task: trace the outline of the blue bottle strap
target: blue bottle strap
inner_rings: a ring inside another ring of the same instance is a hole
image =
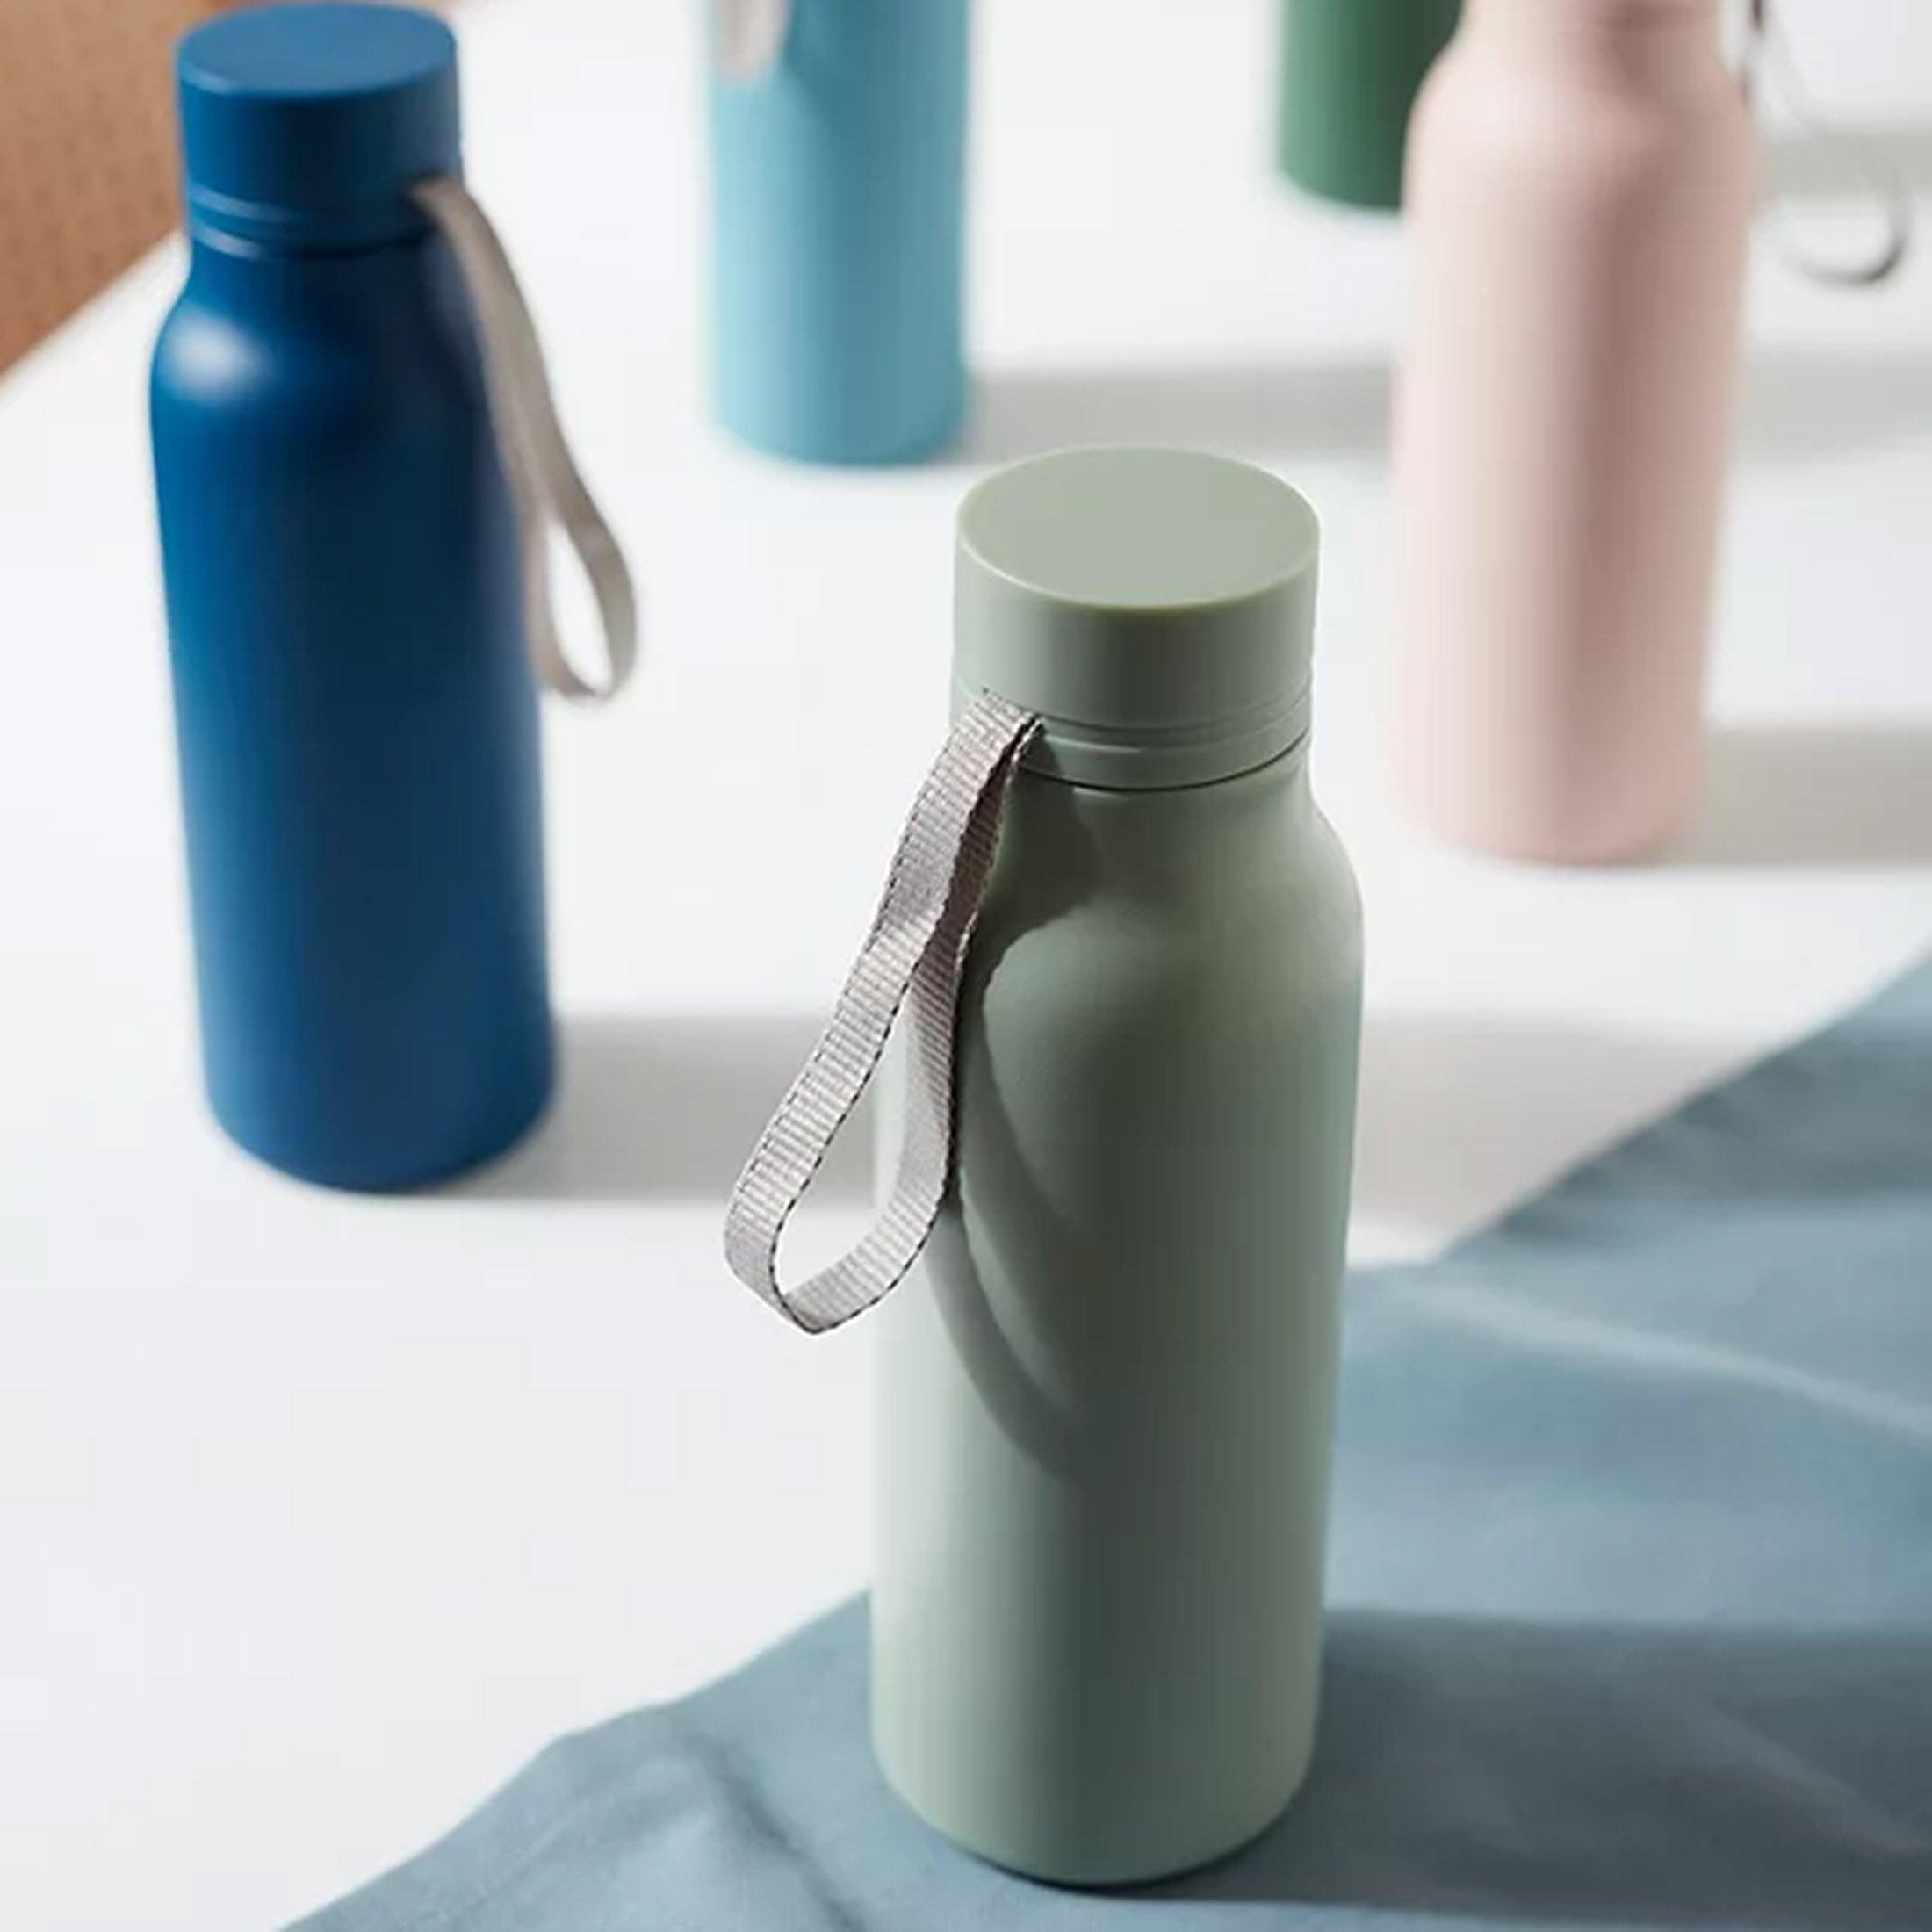
[[[713,0],[710,10],[712,62],[719,77],[739,85],[758,81],[776,65],[783,51],[791,24],[794,0]]]
[[[599,703],[616,695],[634,670],[638,649],[637,601],[630,573],[616,541],[581,479],[562,431],[536,328],[501,242],[480,207],[457,177],[441,175],[416,184],[413,198],[448,242],[465,278],[479,325],[492,409],[518,523],[528,644],[537,674],[545,688],[577,701]],[[562,648],[551,596],[550,535],[553,526],[569,542],[581,563],[598,609],[603,637],[604,672],[595,679],[580,673]]]
[[[946,1193],[952,1164],[955,1017],[966,955],[997,848],[1007,793],[1040,717],[998,696],[985,693],[962,712],[910,811],[873,923],[824,1032],[754,1147],[727,1203],[724,1249],[732,1272],[771,1307],[807,1333],[833,1328],[875,1304],[904,1277],[922,1248]],[[890,1193],[862,1240],[831,1265],[793,1287],[778,1283],[778,1248],[786,1225],[876,1068],[902,1006],[909,1008],[911,1034],[904,1135]]]
[[[1865,258],[1844,263],[1827,262],[1800,252],[1773,236],[1778,253],[1794,271],[1814,283],[1842,287],[1868,287],[1886,281],[1905,262],[1912,246],[1913,214],[1911,197],[1903,179],[1879,157],[1861,150],[1856,143],[1830,130],[1812,109],[1795,66],[1779,15],[1771,0],[1750,0],[1740,63],[1740,80],[1748,103],[1755,108],[1770,90],[1765,83],[1776,69],[1777,90],[1799,132],[1813,146],[1845,155],[1849,175],[1863,177],[1876,199],[1885,227],[1878,246]]]

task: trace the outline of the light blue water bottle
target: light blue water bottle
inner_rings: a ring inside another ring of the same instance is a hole
[[[826,463],[885,463],[919,458],[945,445],[957,431],[966,393],[962,344],[962,214],[968,50],[968,0],[717,0],[710,9],[714,176],[713,352],[717,415],[726,428],[755,447],[792,458]]]

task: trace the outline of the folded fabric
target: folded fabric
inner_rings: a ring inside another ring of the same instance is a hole
[[[953,1849],[898,1806],[875,1771],[867,1739],[864,1606],[849,1604],[716,1686],[559,1741],[440,1844],[302,1925],[301,1932],[1077,1932],[1117,1925],[1172,1932],[1212,1928],[1621,1924],[1862,1932],[1932,1925],[1932,963],[1837,1026],[1693,1100],[1434,1263],[1361,1273],[1349,1294],[1322,1734],[1310,1780],[1286,1817],[1246,1851],[1177,1881],[1107,1895],[1054,1890],[1007,1875]]]

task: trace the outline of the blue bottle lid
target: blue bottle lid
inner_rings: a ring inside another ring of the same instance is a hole
[[[328,249],[367,246],[421,231],[427,224],[407,198],[413,182],[459,167],[459,120],[455,39],[443,21],[420,11],[386,4],[271,4],[227,15],[187,33],[178,47],[177,72],[188,215],[192,229],[261,244]]]

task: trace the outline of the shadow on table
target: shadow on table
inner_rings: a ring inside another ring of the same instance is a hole
[[[1242,1854],[1134,1897],[1316,1903],[1482,1916],[1863,1932],[1922,1924],[1932,1886],[1932,1792],[1925,1741],[1932,1734],[1932,1640],[1921,1633],[1787,1634],[1758,1631],[1522,1624],[1343,1611],[1330,1624],[1321,1741],[1309,1781],[1285,1819]]]
[[[1870,195],[1873,185],[1865,168],[1882,169],[1891,179],[1914,191],[1932,187],[1932,125],[1917,122],[1833,126],[1827,141],[1792,130],[1780,135],[1769,145],[1768,177],[1778,195],[1804,198]]]
[[[1932,725],[1874,724],[1725,729],[1714,734],[1700,816],[1689,835],[1667,858],[1676,866],[1777,867],[1828,866],[1919,867],[1932,865]]]
[[[822,1020],[810,1016],[664,1016],[604,1013],[567,1017],[561,1022],[559,1087],[548,1116],[531,1137],[494,1165],[455,1185],[451,1193],[481,1198],[690,1201],[721,1205],[759,1134],[816,1040]],[[869,1123],[861,1112],[836,1142],[815,1186],[818,1200],[860,1196],[869,1186]]]
[[[1135,368],[991,371],[980,378],[972,422],[948,460],[967,465],[1005,463],[1063,448],[1104,443],[1146,443],[1199,447],[1263,459],[1386,454],[1390,428],[1390,371],[1379,360]],[[1767,347],[1750,359],[1741,412],[1740,446],[1743,459],[1776,462],[1854,451],[1912,435],[1932,422],[1932,355],[1885,347],[1837,353]]]
[[[989,371],[978,382],[973,417],[953,459],[969,463],[1004,463],[1061,448],[1102,443],[1179,445],[1244,455],[1380,453],[1388,442],[1390,373],[1385,362],[1349,361],[1332,364],[1240,364]]]
[[[1620,1032],[1529,1017],[1370,1013],[1364,1031],[1353,1197],[1356,1215],[1441,1244],[1489,1222],[1564,1170],[1666,1110],[1723,1071],[1720,1055]]]
[[[1932,357],[1920,351],[1876,347],[1837,352],[1769,349],[1753,354],[1748,364],[1740,428],[1740,451],[1744,460],[1782,461],[1851,452],[1912,436],[1932,422]]]

